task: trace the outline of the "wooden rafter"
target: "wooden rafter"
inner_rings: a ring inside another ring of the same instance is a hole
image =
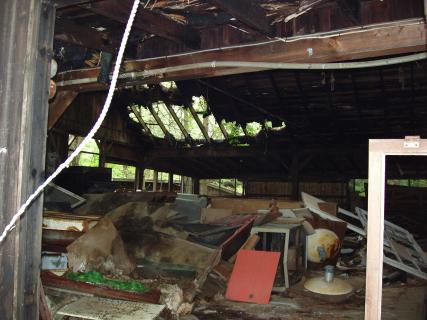
[[[163,38],[186,45],[187,47],[195,49],[200,48],[201,39],[198,31],[182,24],[175,22],[164,15],[160,13],[141,8],[135,18],[134,27],[145,32],[157,35]],[[107,0],[105,1],[97,2],[84,7],[89,10],[98,14],[104,16],[122,23],[126,23],[133,2],[129,0]]]
[[[261,33],[269,36],[273,36],[274,32],[269,20],[266,16],[266,12],[255,1],[251,0],[210,0],[214,5],[218,7],[222,10],[231,15],[244,24],[253,29]]]
[[[109,37],[106,33],[97,31],[94,29],[82,26],[74,23],[66,19],[57,19],[55,25],[55,40],[73,44],[87,48],[95,49],[108,52],[114,53],[118,47],[119,43],[117,39]]]

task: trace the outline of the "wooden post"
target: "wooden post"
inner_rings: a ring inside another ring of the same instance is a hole
[[[155,170],[153,172],[153,190],[151,191],[155,192],[157,191],[158,177],[158,172],[159,171]]]
[[[200,179],[196,177],[193,177],[192,179],[193,185],[193,189],[192,187],[193,194],[200,194]]]
[[[173,182],[173,173],[169,173],[168,176],[168,190],[169,192],[173,192],[174,191]]]
[[[137,167],[136,170],[135,188],[137,190],[145,190],[145,183],[144,174],[145,168],[143,167]]]
[[[105,168],[106,162],[107,151],[106,142],[105,140],[100,140],[99,143],[97,142],[98,147],[99,151],[99,162],[98,166],[102,168]]]
[[[55,15],[55,9],[52,1],[28,0],[2,0],[0,4],[0,26],[2,43],[0,51],[0,134],[0,229],[2,230],[21,205],[46,176],[44,172],[47,128],[48,97],[50,74],[50,66]],[[0,246],[0,268],[1,272],[0,283],[0,317],[5,320],[14,319],[38,319],[39,291],[40,282],[39,273],[41,254],[42,195],[30,207],[14,229]]]
[[[374,320],[381,320],[382,287],[383,257],[383,243],[384,221],[384,198],[385,176],[385,155],[381,152],[371,150],[372,141],[370,141],[369,159],[368,194],[368,208],[369,216],[367,242],[367,262],[366,285],[365,312],[365,319]]]

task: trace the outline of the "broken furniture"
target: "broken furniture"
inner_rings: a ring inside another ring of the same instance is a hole
[[[259,226],[253,227],[250,234],[256,234],[263,233],[263,250],[267,250],[267,234],[279,234],[283,236],[284,240],[283,245],[281,251],[283,255],[282,261],[283,263],[283,276],[285,284],[285,288],[289,288],[288,256],[290,247],[289,245],[291,236],[293,236],[294,247],[297,253],[295,256],[296,262],[296,270],[299,266],[299,256],[304,252],[302,260],[304,264],[305,269],[307,265],[307,261],[306,244],[303,243],[307,241],[300,241],[302,234],[306,235],[300,231],[303,230],[302,224],[280,224],[269,223]]]
[[[427,258],[425,253],[420,247],[413,237],[412,234],[405,229],[390,222],[385,219],[384,228],[384,257],[383,262],[391,266],[416,276],[427,281]],[[366,237],[367,231],[368,212],[360,208],[355,208],[356,214],[338,207],[338,213],[343,215],[347,221],[345,221],[320,209],[318,204],[325,201],[302,192],[302,199],[307,208],[324,218],[336,221],[342,221],[347,222],[348,228],[361,236]],[[359,223],[362,227],[355,225],[355,223]]]
[[[43,250],[50,251],[66,252],[65,247],[92,228],[97,224],[101,217],[94,215],[87,215],[83,216],[58,212],[48,211],[43,213],[43,220],[42,225],[43,231],[42,236]]]
[[[384,263],[426,280],[427,280],[427,256],[415,240],[411,233],[405,229],[386,220],[384,222]],[[360,208],[356,207],[355,210],[364,228],[367,229],[368,216],[368,212]]]
[[[251,250],[240,250],[237,255],[236,263],[234,267],[227,287],[226,298],[235,301],[249,302],[263,304],[268,304],[277,270],[278,263],[280,258],[280,253],[276,252],[259,251]]]

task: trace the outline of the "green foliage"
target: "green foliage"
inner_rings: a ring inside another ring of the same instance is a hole
[[[133,181],[135,180],[136,172],[136,168],[133,166],[111,163],[106,163],[106,167],[108,168],[112,168],[112,179],[115,180],[126,180]]]

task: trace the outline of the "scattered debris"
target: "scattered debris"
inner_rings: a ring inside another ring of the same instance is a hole
[[[127,256],[122,239],[111,221],[105,217],[99,221],[97,225],[79,238],[67,247],[68,255],[68,260],[70,268],[75,272],[83,272],[93,270],[99,270],[102,272],[117,274],[129,274],[135,269],[135,265]]]
[[[82,319],[105,320],[132,320],[136,319],[141,320],[151,320],[156,318],[164,308],[164,305],[151,304],[138,302],[134,302],[115,300],[96,297],[85,297],[66,305],[57,312],[58,315],[69,316]]]

